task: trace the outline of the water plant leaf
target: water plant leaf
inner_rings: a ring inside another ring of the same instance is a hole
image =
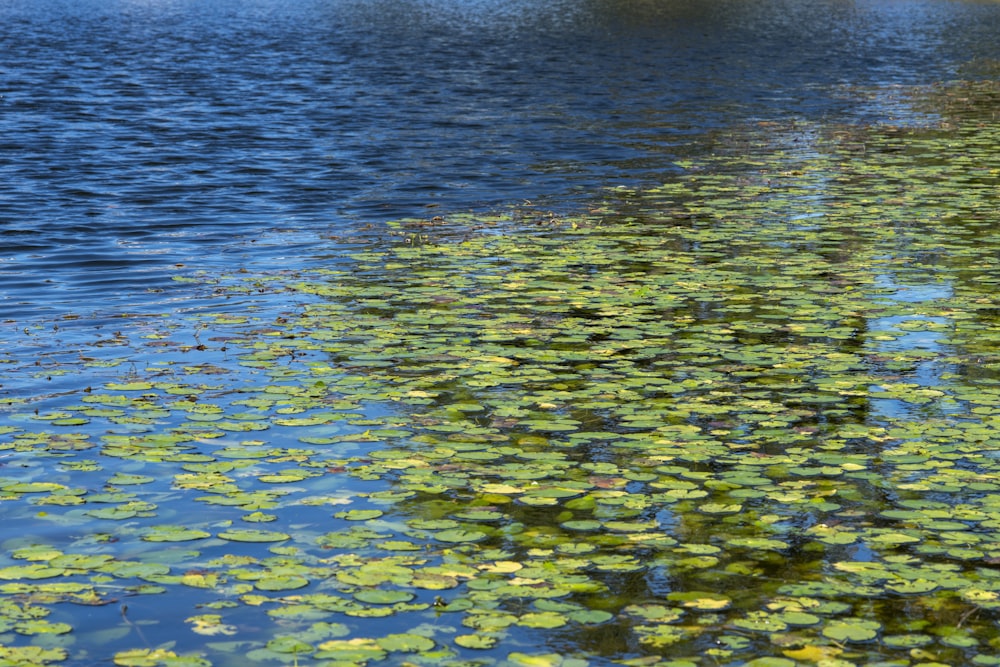
[[[218,537],[225,540],[240,542],[276,542],[290,539],[291,536],[284,532],[249,529],[230,529],[217,534]]]
[[[386,650],[380,647],[375,640],[367,638],[356,638],[342,640],[336,639],[323,642],[316,647],[317,651],[313,655],[314,659],[331,660],[346,663],[360,663],[364,664],[370,661],[384,659],[387,654]]]
[[[309,578],[305,576],[294,574],[265,573],[257,578],[254,582],[254,587],[259,590],[268,591],[283,591],[294,590],[306,587],[311,583]]]
[[[366,589],[355,592],[353,595],[355,599],[363,602],[375,604],[393,604],[401,602],[407,602],[414,599],[415,595],[407,591],[387,589]]]
[[[36,620],[27,620],[19,622],[14,625],[14,630],[19,634],[27,635],[60,634],[65,634],[72,631],[72,626],[66,623],[54,623],[41,619]]]
[[[54,662],[61,662],[67,658],[67,652],[64,648],[56,647],[22,646],[0,646],[0,659],[3,663],[12,667],[26,667],[30,665],[47,665]]]
[[[156,667],[169,664],[175,659],[179,657],[172,651],[164,649],[129,649],[131,650],[120,651],[115,654],[113,658],[113,663],[122,667]]]
[[[454,221],[398,220],[341,243],[327,238],[310,245],[324,260],[271,273],[249,268],[223,275],[198,275],[199,308],[173,310],[170,317],[122,317],[123,333],[101,343],[65,345],[60,333],[32,322],[15,327],[38,345],[25,365],[7,356],[0,433],[7,473],[0,490],[11,528],[35,527],[10,539],[0,568],[0,626],[11,638],[68,642],[53,633],[76,623],[72,607],[111,605],[116,596],[167,595],[172,606],[197,598],[202,609],[184,614],[201,634],[226,634],[226,617],[251,623],[258,630],[243,642],[220,637],[202,649],[224,660],[363,664],[410,652],[412,660],[442,664],[459,659],[460,648],[501,663],[508,653],[582,632],[600,639],[557,654],[510,653],[511,662],[575,666],[587,659],[625,664],[690,664],[683,656],[702,646],[706,661],[786,665],[791,663],[988,662],[998,640],[991,613],[1000,608],[993,536],[1000,524],[996,76],[933,86],[934,90],[844,88],[883,110],[903,96],[908,110],[888,124],[848,127],[824,119],[722,125],[684,172],[663,174],[663,185],[594,196],[589,212],[543,215],[533,204],[494,214],[455,215]],[[163,664],[199,664],[201,656],[173,655],[171,644],[120,657]],[[95,638],[76,632],[73,651],[97,655]],[[346,633],[319,626],[337,613],[353,619]],[[21,390],[57,378],[67,394]],[[129,624],[107,654],[140,639]],[[252,531],[241,526],[271,522],[275,531]],[[395,635],[374,639],[373,628],[391,627]],[[912,116],[922,104],[932,109],[919,123]]]
[[[185,618],[185,622],[192,624],[191,630],[197,634],[208,636],[228,635],[232,635],[236,634],[238,630],[235,626],[223,623],[221,615],[215,614],[204,614]]]
[[[425,652],[430,650],[435,647],[435,642],[430,638],[411,633],[398,633],[375,639],[375,642],[379,647],[387,651],[394,652]]]
[[[201,530],[177,526],[154,526],[141,536],[143,540],[153,542],[182,542],[202,539],[211,537],[211,533]]]
[[[334,516],[338,518],[350,521],[367,521],[384,515],[383,511],[375,509],[365,510],[356,509],[337,513]]]
[[[486,650],[493,648],[500,641],[498,636],[487,634],[464,634],[455,636],[453,640],[456,645],[464,648]]]
[[[866,641],[876,638],[882,626],[878,621],[860,619],[839,619],[830,622],[823,627],[822,634],[827,637],[839,641],[853,641],[857,642]]]

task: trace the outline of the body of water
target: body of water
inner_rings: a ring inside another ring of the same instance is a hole
[[[996,185],[996,87],[1000,3],[933,0],[0,0],[0,652],[0,663],[186,667],[277,666],[565,667],[1000,664],[1000,487],[997,483]]]
[[[11,1],[0,5],[0,321],[103,308],[132,310],[157,301],[146,290],[166,288],[178,272],[244,263],[285,265],[311,258],[315,234],[346,235],[387,219],[493,208],[529,200],[561,210],[579,207],[607,186],[657,183],[677,170],[674,161],[713,150],[713,135],[745,123],[819,119],[847,122],[894,122],[908,110],[891,96],[891,87],[947,80],[968,62],[997,56],[998,8],[994,3],[927,1],[623,1],[448,0],[418,1],[147,0]],[[274,233],[281,242],[259,243]]]

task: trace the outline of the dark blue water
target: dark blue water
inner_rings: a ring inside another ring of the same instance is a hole
[[[676,170],[673,161],[712,150],[734,128],[765,121],[900,122],[907,110],[889,93],[893,86],[953,78],[966,63],[1000,58],[1000,4],[926,0],[207,0],[0,0],[0,322],[15,323],[77,311],[162,309],[186,287],[170,280],[174,275],[246,265],[292,267],[336,254],[322,236],[351,236],[388,219],[494,208],[529,200],[564,209],[581,206],[612,185],[654,183]]]

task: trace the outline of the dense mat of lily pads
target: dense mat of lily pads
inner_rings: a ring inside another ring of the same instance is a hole
[[[0,665],[367,665],[703,665],[1000,664],[1000,311],[996,296],[1000,275],[1000,129],[977,112],[995,107],[996,87],[957,83],[932,97],[944,120],[931,128],[757,127],[720,139],[718,153],[650,192],[617,190],[586,214],[564,217],[527,207],[505,215],[398,221],[379,239],[354,239],[349,268],[201,277],[215,309],[178,318],[124,317],[85,346],[60,349],[60,333],[76,320],[17,327],[28,351],[0,357],[3,370],[0,491],[6,538],[0,569]]]

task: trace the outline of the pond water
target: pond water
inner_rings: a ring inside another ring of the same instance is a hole
[[[1000,4],[956,1],[612,1],[13,0],[0,3],[0,619],[0,665],[591,665],[1000,664],[1000,463],[995,455],[1000,409],[1000,313],[996,304],[1000,162]]]
[[[530,200],[561,208],[581,203],[605,186],[661,182],[677,159],[712,149],[714,133],[748,122],[796,119],[881,122],[909,112],[894,99],[892,87],[950,79],[968,62],[996,56],[996,4],[928,1],[718,2],[407,1],[138,0],[67,2],[12,0],[0,6],[4,58],[0,94],[0,192],[4,216],[0,279],[4,319],[57,314],[81,306],[129,308],[150,303],[147,288],[164,288],[179,268],[229,267],[235,262],[278,265],[315,258],[315,233],[347,233],[374,222],[437,211],[478,210]],[[284,238],[262,251],[260,239],[273,233]]]

